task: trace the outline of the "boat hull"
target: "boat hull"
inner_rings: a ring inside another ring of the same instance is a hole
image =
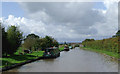
[[[64,49],[64,51],[69,51],[69,48],[65,48],[67,49]]]
[[[58,54],[52,55],[44,55],[44,58],[56,58],[60,56],[60,51]]]

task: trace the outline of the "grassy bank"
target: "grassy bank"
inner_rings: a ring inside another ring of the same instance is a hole
[[[1,65],[2,69],[4,67],[13,65],[17,63],[21,63],[29,60],[36,59],[39,57],[43,56],[43,51],[34,51],[34,52],[22,55],[16,53],[14,56],[9,56],[1,58],[0,59],[1,61],[2,59],[2,67]]]
[[[116,36],[115,38],[111,38],[100,40],[84,41],[82,43],[83,45],[88,48],[97,49],[101,50],[106,51],[117,53],[118,53],[118,45],[119,47],[118,38]]]
[[[117,59],[119,55],[118,54],[118,53],[111,52],[103,50],[90,48],[86,47],[79,47],[85,50],[87,50],[99,53],[108,55]]]
[[[26,49],[22,47],[19,47],[16,53],[14,54],[16,55],[10,56],[9,55],[6,57],[0,58],[0,61],[2,61],[2,66],[0,66],[0,68],[1,68],[13,65],[18,63],[22,63],[28,61],[28,60],[37,59],[38,57],[42,57],[43,56],[43,52],[45,51],[34,51],[31,53],[26,53],[26,55],[23,51],[23,49]],[[64,50],[64,46],[63,46],[59,48],[60,51]],[[21,54],[19,53],[23,53],[23,55]]]
[[[84,48],[90,50],[102,53],[104,53],[110,56],[117,58],[119,58],[118,52],[120,51],[118,50],[120,45],[119,41],[118,40],[119,38],[118,37],[114,37],[114,38],[103,39],[101,40],[87,39],[81,43],[84,45]]]

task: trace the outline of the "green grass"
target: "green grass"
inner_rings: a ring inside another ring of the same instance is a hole
[[[95,51],[93,52],[103,53],[110,56],[115,57],[117,59],[119,55],[118,54],[118,53],[111,52],[103,50],[90,48],[86,47],[79,47],[86,50]]]
[[[34,52],[22,55],[20,55],[16,53],[16,55],[7,57],[0,58],[1,61],[2,59],[2,67],[10,66],[17,63],[21,63],[27,61],[28,60],[37,59],[39,57],[43,56],[43,51],[34,51]],[[8,65],[5,64],[8,63]],[[1,66],[0,65],[0,67],[1,67]]]
[[[64,50],[64,47],[60,47],[59,49],[60,51]]]
[[[117,40],[120,38],[116,37],[113,37],[115,38],[102,39],[102,40],[88,41],[83,41],[82,44],[86,47],[94,49],[98,49],[104,51],[113,52],[114,53],[118,53],[118,49],[120,45],[120,42]]]
[[[27,61],[28,60],[37,59],[39,57],[43,56],[43,52],[45,51],[35,51],[31,53],[26,54],[22,51],[26,48],[21,47],[20,46],[14,56],[11,56],[0,58],[1,61],[2,59],[2,66],[0,66],[0,68],[3,67],[1,68],[8,66],[10,66],[17,63],[21,63]],[[62,47],[58,49],[61,51],[64,50],[64,47]],[[24,55],[19,54],[19,53],[23,53]],[[7,66],[6,64],[7,62]]]
[[[23,50],[24,49],[26,48],[21,47],[20,46],[15,54],[19,54],[19,52],[20,52],[24,53]]]
[[[30,54],[26,54],[28,55],[30,55],[34,56],[39,57],[43,56],[43,52],[45,51],[36,51]]]

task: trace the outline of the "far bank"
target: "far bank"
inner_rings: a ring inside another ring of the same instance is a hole
[[[88,39],[84,40],[82,43],[83,47],[79,47],[82,48],[83,48],[83,49],[92,51],[100,53],[105,54],[112,57],[113,58],[117,59],[120,58],[119,53],[119,48],[120,44],[119,41],[119,37],[114,37],[112,38],[104,39],[100,40]]]

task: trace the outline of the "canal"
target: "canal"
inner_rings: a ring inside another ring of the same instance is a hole
[[[71,50],[67,52],[65,51],[61,52],[61,53],[60,57],[59,57],[55,59],[47,59],[41,60],[31,63],[27,64],[22,66],[8,71],[9,72],[118,72],[118,62],[116,61],[111,60],[110,58],[106,58],[105,56],[98,53],[93,52],[85,50],[83,50],[79,48],[74,48],[76,49],[71,49]]]

